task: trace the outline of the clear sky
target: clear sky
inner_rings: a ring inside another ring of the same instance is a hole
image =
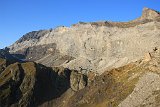
[[[32,31],[36,30],[54,28],[58,26],[64,25],[65,26],[69,26],[80,21],[88,22],[95,21],[107,20],[114,21],[128,21],[136,18],[140,16],[142,11],[143,7],[147,7],[160,11],[160,0],[0,0],[0,48],[2,48],[11,44],[14,42],[26,33]]]

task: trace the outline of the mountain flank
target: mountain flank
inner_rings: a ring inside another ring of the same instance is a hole
[[[110,69],[122,66],[135,61],[142,58],[145,53],[150,52],[156,47],[159,48],[160,44],[159,40],[160,30],[160,14],[156,11],[148,8],[144,8],[141,16],[134,20],[127,22],[95,22],[85,23],[81,22],[70,27],[64,27],[64,26],[53,29],[47,30],[34,31],[26,34],[15,43],[8,47],[11,54],[19,54],[23,55],[23,60],[32,61],[43,64],[49,67],[57,67],[62,66],[66,68],[78,70],[83,70],[83,72],[93,71],[97,73],[102,74],[106,69]]]
[[[62,26],[54,29],[34,31],[28,33],[23,36],[13,44],[4,49],[0,49],[0,107],[159,107],[160,105],[160,30],[160,12],[148,8],[144,8],[141,16],[137,19],[126,22],[111,22],[107,21],[99,22],[80,22],[69,27]]]

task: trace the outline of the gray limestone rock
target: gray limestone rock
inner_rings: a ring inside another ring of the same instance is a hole
[[[84,69],[87,71],[94,71],[100,74],[104,72],[105,70],[114,68],[122,66],[139,59],[142,58],[145,53],[150,52],[156,47],[159,48],[160,46],[160,14],[156,11],[148,8],[144,8],[143,11],[142,16],[134,20],[127,22],[107,22],[109,21],[84,23],[81,22],[70,27],[64,27],[64,26],[56,28],[52,30],[47,30],[35,32],[30,33],[23,37],[15,43],[9,47],[11,53],[17,53],[25,49],[29,49],[30,51],[28,54],[27,58],[31,56],[33,60],[39,63],[49,66],[62,66],[65,68],[80,70],[80,68]],[[53,54],[43,54],[51,49],[56,50]],[[55,45],[49,45],[53,43]],[[67,56],[64,60],[64,56]],[[46,48],[42,47],[45,46]],[[37,57],[42,56],[44,57]],[[55,47],[56,44],[56,49]],[[61,59],[62,56],[62,61]]]

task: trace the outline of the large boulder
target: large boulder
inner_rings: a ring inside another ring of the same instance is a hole
[[[82,89],[86,87],[87,85],[87,76],[80,73],[77,72],[79,71],[73,71],[71,72],[70,81],[70,85],[72,90],[77,91]]]

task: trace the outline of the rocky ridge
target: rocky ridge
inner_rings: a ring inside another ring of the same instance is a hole
[[[66,68],[74,69],[79,70],[84,69],[84,71],[94,71],[99,73],[103,73],[106,69],[110,69],[121,66],[136,60],[141,59],[144,53],[152,51],[156,46],[157,48],[160,46],[159,42],[160,28],[160,17],[159,12],[144,7],[143,12],[141,17],[129,22],[101,22],[81,23],[74,25],[70,27],[58,27],[58,28],[45,31],[32,32],[27,34],[15,43],[9,47],[11,53],[15,53],[17,54],[25,52],[29,49],[35,50],[39,49],[35,56],[32,51],[27,53],[26,57],[27,61],[30,58],[39,63],[41,63],[47,66],[62,66]],[[41,56],[37,58],[34,57],[37,55]],[[40,50],[42,48],[46,51]],[[49,51],[51,53],[46,53]],[[33,53],[32,55],[29,53]]]
[[[64,68],[52,68],[46,67],[43,65],[32,62],[22,62],[24,63],[16,62],[12,62],[8,60],[0,58],[0,107],[28,107],[35,107],[39,106],[44,103],[55,99],[59,97],[66,91],[70,89],[71,91],[75,92],[80,90],[81,89],[86,87],[88,82],[87,78],[85,78],[86,76],[80,73],[78,73],[78,71],[66,69]],[[9,62],[11,63],[6,63]]]

